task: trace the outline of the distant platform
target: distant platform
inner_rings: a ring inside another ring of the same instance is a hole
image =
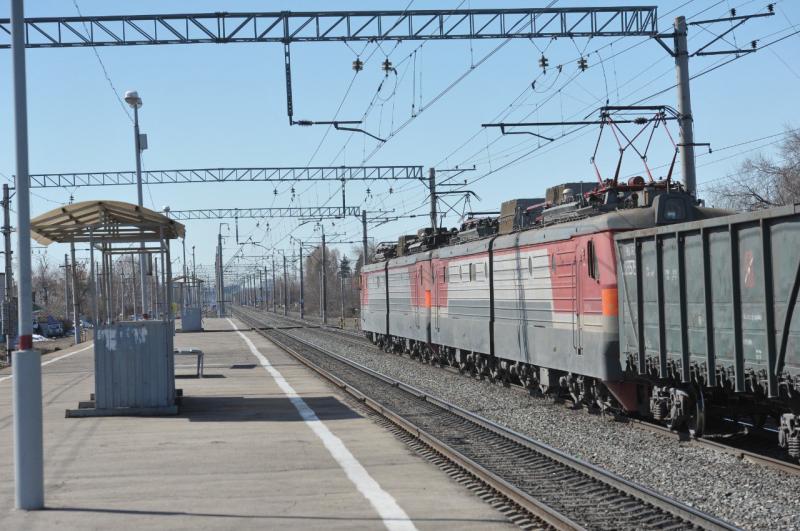
[[[72,529],[128,527],[223,529],[240,528],[323,529],[512,529],[505,517],[428,462],[418,457],[390,433],[348,406],[340,392],[262,337],[227,319],[205,319],[206,332],[176,335],[175,348],[199,348],[205,353],[204,377],[198,379],[194,362],[176,357],[176,388],[184,390],[179,415],[171,417],[65,418],[64,412],[93,393],[93,358],[87,343],[43,357],[43,369],[46,511],[14,511],[13,465],[10,369],[0,370],[0,529]],[[233,324],[243,329],[242,335],[233,329]]]

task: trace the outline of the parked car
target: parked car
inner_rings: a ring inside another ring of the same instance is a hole
[[[63,325],[61,321],[57,320],[51,316],[48,316],[46,323],[40,323],[40,327],[42,330],[42,335],[49,337],[62,337],[64,334],[64,329]]]

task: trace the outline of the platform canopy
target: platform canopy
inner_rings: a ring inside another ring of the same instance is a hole
[[[186,276],[180,275],[182,276],[173,277],[173,283],[178,284],[197,284],[205,282],[205,281],[198,277]]]
[[[87,242],[112,244],[117,243],[153,242],[185,237],[185,228],[182,224],[159,213],[134,204],[116,201],[93,200],[69,204],[42,214],[31,220],[31,237],[40,244],[47,245],[54,243]]]

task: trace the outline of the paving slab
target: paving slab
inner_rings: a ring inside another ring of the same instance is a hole
[[[205,352],[205,378],[196,378],[194,359],[177,358],[176,385],[184,394],[181,412],[175,417],[144,418],[134,417],[64,418],[65,409],[74,408],[93,391],[92,350],[84,344],[43,358],[43,382],[46,495],[47,510],[26,512],[13,509],[13,463],[10,370],[0,371],[0,529],[89,529],[150,526],[174,529],[284,528],[295,529],[491,529],[512,528],[502,515],[410,450],[387,431],[347,406],[341,392],[253,331],[243,331],[254,347],[285,380],[281,383],[264,368],[247,343],[227,319],[205,319],[205,332],[176,334],[176,348],[199,348]],[[339,441],[352,460],[344,459],[319,436],[320,428]],[[394,503],[407,518],[391,518],[381,503]],[[362,492],[367,477],[374,488]],[[298,406],[298,398],[309,407],[308,412]],[[309,413],[321,421],[307,422]],[[287,397],[287,385],[297,393]]]

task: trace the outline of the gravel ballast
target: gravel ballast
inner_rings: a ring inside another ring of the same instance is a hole
[[[466,377],[401,356],[385,353],[375,347],[359,345],[335,334],[314,329],[295,329],[292,334],[398,380],[589,462],[746,529],[800,529],[800,477],[739,460],[735,456],[688,444],[617,421],[613,417],[590,414],[583,410],[574,410],[544,398],[531,397],[520,390]]]

